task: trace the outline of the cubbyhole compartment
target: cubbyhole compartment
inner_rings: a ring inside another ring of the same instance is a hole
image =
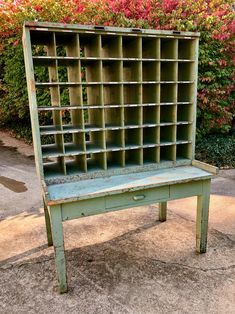
[[[141,80],[141,62],[135,61],[123,61],[123,81],[126,82],[138,81],[139,83]]]
[[[39,66],[34,66],[34,78],[36,83],[50,82],[49,81],[49,68],[47,64]],[[56,67],[56,61],[50,61],[51,65],[49,66]]]
[[[121,65],[122,67],[121,61],[117,61],[107,62],[103,61],[103,81],[106,82],[120,82],[121,78],[121,72],[122,70]]]
[[[83,50],[84,48],[84,57],[101,57],[101,37],[100,35],[90,34],[79,34],[80,46]]]
[[[155,124],[159,123],[159,106],[144,106],[143,109],[143,123],[144,125],[149,124]]]
[[[123,57],[126,58],[140,58],[142,57],[141,48],[141,39],[140,37],[136,37],[128,36],[127,37],[123,36],[122,39]]]
[[[92,131],[90,132],[85,132],[88,133],[84,136],[86,136],[86,152],[88,153],[99,152],[103,150],[104,150],[105,142],[105,135],[103,131]]]
[[[142,144],[142,129],[125,129],[125,146],[126,148],[130,148],[134,146],[138,146]]]
[[[53,134],[49,134],[51,135],[41,135],[41,145],[55,144],[55,135]]]
[[[185,125],[177,125],[177,141],[189,141],[193,138],[191,138],[192,130],[192,126],[191,124],[187,124]]]
[[[60,130],[60,123],[61,125],[60,117],[60,113],[59,111],[49,110],[44,110],[46,111],[41,111],[38,117],[40,127],[41,126],[46,126],[51,127],[49,126],[54,126],[56,130],[57,129]]]
[[[178,81],[192,81],[194,78],[193,65],[194,67],[193,63],[189,62],[185,63],[186,62],[179,62],[178,65]]]
[[[62,113],[62,124],[63,131],[71,131],[80,130],[82,129],[84,124],[83,121],[82,110],[78,110],[74,109],[75,110],[64,110]]]
[[[142,96],[141,87],[140,85],[124,85],[123,89],[124,99],[124,104],[140,104],[142,100]]]
[[[160,39],[158,38],[144,38],[143,36],[142,41],[142,58],[145,59],[159,59],[160,57]]]
[[[142,86],[143,92],[143,102],[144,104],[148,104],[150,103],[155,104],[159,102],[159,84],[145,84]]]
[[[187,121],[188,122],[192,122],[193,120],[193,106],[191,104],[179,105],[178,103],[177,110],[177,122],[183,122]]]
[[[77,35],[69,32],[55,32],[55,40],[57,48],[60,48],[60,47],[64,48],[65,52],[60,54],[57,51],[57,55],[61,55],[66,56],[66,47],[68,46],[72,46],[74,45],[77,38]],[[58,50],[60,49],[56,49]]]
[[[90,110],[88,106],[88,109],[85,109],[83,110],[84,114],[84,121],[85,121],[84,125],[85,129],[102,128],[104,127],[104,110],[101,108],[90,108]]]
[[[177,40],[175,39],[166,39],[162,38],[161,41],[160,46],[161,44],[161,59],[177,59]]]
[[[145,61],[143,62],[142,63],[142,69],[143,81],[152,81],[159,82],[160,80],[160,63],[156,61],[156,62],[149,61]]]
[[[62,45],[57,45],[56,48],[56,55],[60,57],[66,57],[66,47]]]
[[[81,174],[86,172],[86,159],[85,155],[81,155],[77,156],[73,156],[65,157],[66,174],[69,175],[74,175]]]
[[[178,144],[176,147],[176,156],[178,160],[181,159],[192,159],[192,144]]]
[[[58,111],[48,110],[46,111],[41,111],[38,117],[39,118],[39,122],[40,130],[42,133],[43,135],[45,132],[49,132],[60,131],[61,129],[61,119],[60,112]]]
[[[68,82],[68,74],[67,67],[63,66],[58,66],[57,69],[58,77],[58,81],[61,82]]]
[[[69,92],[69,104],[72,106],[79,106],[83,105],[83,95],[82,86],[72,86],[68,88]]]
[[[105,35],[107,36],[102,36],[102,57],[107,58],[120,58],[122,55],[122,40],[121,36],[117,36]]]
[[[68,110],[63,110],[61,111],[61,115],[62,125],[63,129],[71,129],[72,125],[72,123],[71,112]]]
[[[124,167],[124,151],[109,151],[111,152],[107,152],[107,166],[108,170],[113,169],[120,168]]]
[[[173,125],[169,126],[161,126],[160,129],[160,144],[166,144],[171,143],[175,141],[175,126]]]
[[[140,125],[142,124],[141,117],[141,108],[139,107],[125,107],[124,110],[124,125],[127,126],[135,126]]]
[[[159,129],[156,127],[145,127],[147,128],[143,128],[143,145],[156,145],[158,142],[158,135]]]
[[[161,82],[168,81],[177,81],[177,63],[175,62],[161,62]]]
[[[107,165],[106,154],[104,153],[91,153],[86,155],[87,168],[87,172],[91,172],[96,171],[105,170],[107,169]]]
[[[102,80],[102,66],[101,61],[89,60],[89,62],[81,61],[82,75],[82,81],[88,82],[101,82]]]
[[[106,149],[110,150],[111,149],[118,149],[122,147],[123,147],[124,137],[124,131],[122,130],[106,130],[106,135],[105,133],[106,141]]]
[[[193,39],[179,39],[178,42],[178,58],[184,60],[195,60],[195,40]]]
[[[105,127],[120,126],[122,126],[122,108],[106,108],[104,109],[105,115]]]
[[[125,150],[125,165],[126,167],[133,166],[141,165],[143,160],[143,149],[132,149],[128,150]]]
[[[161,146],[160,149],[160,162],[173,161],[177,160],[176,159],[176,149],[175,145],[168,145],[166,146]]]
[[[165,83],[160,85],[160,102],[163,103],[175,103],[176,101],[176,92],[177,92],[176,88],[176,84],[172,83],[173,84],[165,84]]]
[[[103,93],[104,105],[120,105],[122,96],[121,93],[122,90],[120,85],[116,85],[110,86],[104,85],[103,89],[104,95]]]
[[[51,135],[43,136],[41,141],[42,143],[42,147],[41,145],[42,151],[42,156],[45,157],[55,157],[63,154],[63,139],[61,134],[57,134],[55,135]]]
[[[80,154],[84,152],[85,152],[85,134],[83,133],[75,133],[73,134],[64,134],[64,146],[65,154],[68,155],[73,155]]]
[[[194,98],[194,85],[192,84],[186,83],[184,84],[178,84],[178,102],[192,102]]]
[[[47,55],[47,50],[46,46],[51,45],[53,44],[54,40],[54,36],[53,32],[47,32],[46,37],[44,31],[38,31],[31,30],[30,33],[32,48],[32,54],[35,55]]]
[[[58,102],[57,106],[60,105],[61,107],[66,106],[68,106],[70,103],[70,93],[74,92],[76,89],[76,94],[77,96],[77,91],[79,87],[72,87],[66,88],[68,87],[61,87],[60,85],[59,90],[59,96],[55,98],[55,104],[56,106],[56,101]],[[79,98],[76,99],[81,101],[81,98],[77,97]],[[56,87],[55,89],[55,94],[56,92]],[[76,105],[78,104],[77,102]]]
[[[156,147],[151,147],[147,148],[144,148],[143,151],[143,162],[144,164],[153,163],[158,163],[158,153],[160,148]]]
[[[95,85],[97,86],[87,86],[86,90],[87,94],[87,105],[101,105],[102,103],[103,98],[102,91],[102,87],[99,85]]]
[[[43,160],[43,162],[44,174],[46,179],[50,178],[57,177],[65,175],[64,157],[58,157],[56,158],[47,158]]]
[[[48,107],[52,106],[51,99],[50,89],[49,88],[45,88],[41,89],[42,88],[36,88],[36,99],[38,104],[40,104],[40,107]],[[58,107],[59,103],[59,101],[57,104]]]
[[[174,105],[161,105],[160,108],[160,123],[164,123],[175,122],[176,120],[176,106]]]

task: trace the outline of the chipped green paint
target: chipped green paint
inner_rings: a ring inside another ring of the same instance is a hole
[[[35,22],[24,23],[23,42],[36,165],[42,186],[48,245],[53,245],[55,250],[55,261],[60,293],[68,292],[62,221],[132,207],[155,203],[159,203],[159,221],[167,220],[167,201],[191,196],[198,195],[197,218],[196,249],[200,254],[206,251],[210,182],[212,175],[216,171],[213,167],[194,161],[196,108],[198,43],[199,33],[132,29],[109,27],[85,26]],[[50,94],[50,103],[42,108],[37,104],[37,89],[46,89]],[[46,67],[48,71],[48,81],[38,82],[34,71],[36,67]],[[39,113],[51,114],[51,124],[40,126]],[[68,94],[68,104],[61,104],[61,90],[66,90]],[[41,138],[48,136],[53,144],[41,145]],[[61,81],[60,68],[66,69],[65,81]],[[38,56],[35,51],[44,52]],[[46,50],[36,48],[46,46]],[[67,112],[67,120],[63,119]]]

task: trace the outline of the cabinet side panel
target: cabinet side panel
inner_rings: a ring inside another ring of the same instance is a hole
[[[30,32],[28,28],[24,26],[22,39],[23,43],[23,46],[25,65],[27,84],[28,95],[30,112],[33,142],[35,158],[36,168],[37,173],[41,180],[44,180],[44,176],[42,162],[41,142],[40,137],[39,124],[37,106],[36,91],[34,74],[34,70],[32,57],[32,53],[30,36]]]

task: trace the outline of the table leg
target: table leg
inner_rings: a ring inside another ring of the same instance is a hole
[[[47,206],[46,205],[44,200],[43,199],[44,206],[44,210],[45,220],[46,228],[47,236],[48,246],[52,246],[53,244],[51,229],[51,224],[50,217]]]
[[[159,221],[163,222],[166,221],[167,215],[167,202],[162,202],[160,203],[159,204]]]
[[[52,235],[54,247],[55,255],[55,260],[57,276],[59,284],[59,289],[60,293],[64,293],[68,291],[67,285],[66,264],[64,250],[64,243],[63,230],[61,212],[61,208],[60,204],[55,206],[51,206],[50,209],[51,219]]]
[[[210,186],[211,180],[204,180],[206,181],[202,182],[203,188],[203,194],[198,196],[197,203],[197,208],[196,229],[196,251],[199,253],[205,253],[207,248],[207,243],[208,223],[209,208],[210,196]]]

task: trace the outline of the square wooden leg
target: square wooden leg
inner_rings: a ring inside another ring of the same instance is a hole
[[[166,221],[167,215],[167,202],[162,202],[160,203],[159,204],[159,221],[163,222]]]
[[[44,206],[44,210],[45,220],[46,228],[47,236],[48,246],[52,246],[53,244],[51,229],[51,224],[50,217],[47,206],[46,205],[44,200],[43,199]]]
[[[196,251],[199,253],[205,253],[207,248],[207,243],[208,223],[209,208],[210,196],[210,186],[211,180],[204,180],[206,181],[202,182],[203,188],[203,194],[199,196],[198,195],[197,204],[197,208],[196,229]]]
[[[68,289],[67,284],[66,263],[64,249],[64,243],[63,230],[61,212],[61,208],[60,204],[55,206],[51,206],[50,209],[51,219],[52,235],[54,247],[55,255],[55,261],[57,276],[59,284],[59,289],[60,293],[65,293]]]

